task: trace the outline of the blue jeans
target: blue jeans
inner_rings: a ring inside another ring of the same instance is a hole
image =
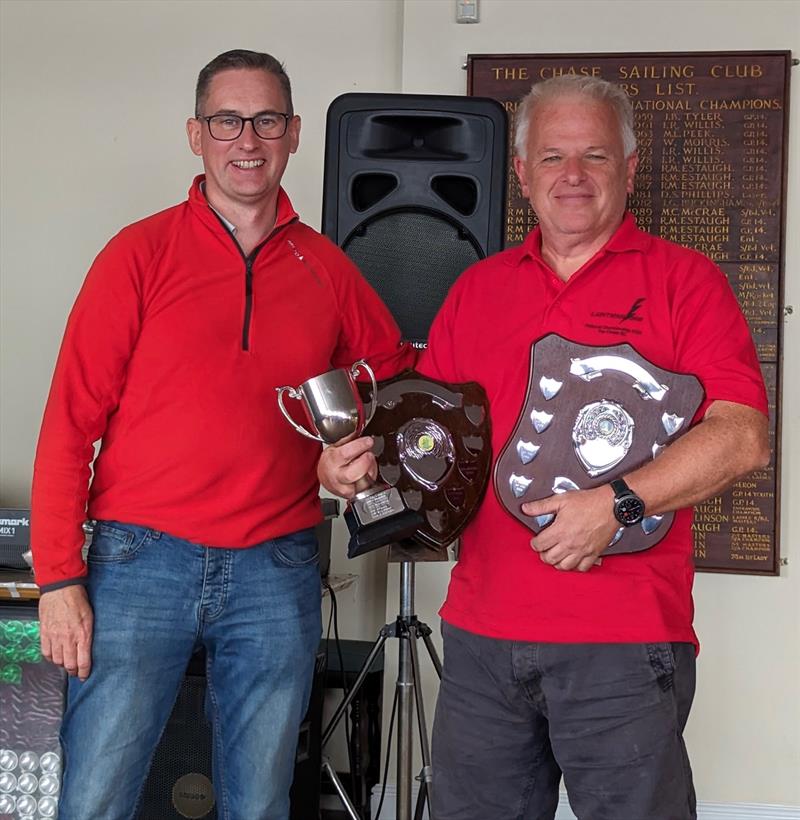
[[[213,781],[219,820],[287,820],[298,732],[310,695],[315,655],[321,632],[318,544],[312,528],[243,549],[209,548],[138,526],[115,522],[98,522],[89,554],[88,594],[95,613],[91,673],[85,683],[71,678],[61,736],[65,766],[59,810],[59,820],[120,820],[134,818],[149,766],[181,686],[189,658],[198,647],[206,647],[207,683],[213,730]]]

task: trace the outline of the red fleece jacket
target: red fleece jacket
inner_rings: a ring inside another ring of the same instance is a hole
[[[88,517],[138,523],[208,546],[243,548],[317,523],[321,519],[316,472],[319,445],[295,432],[279,413],[275,387],[300,383],[325,371],[366,358],[381,379],[413,364],[416,351],[400,343],[400,333],[387,309],[347,257],[332,243],[299,221],[285,192],[280,192],[277,223],[269,238],[247,259],[202,194],[198,176],[186,202],[124,228],[96,258],[70,315],[45,411],[35,462],[32,501],[32,544],[37,584],[44,586],[84,577],[82,522]],[[93,442],[103,439],[89,490]],[[298,421],[303,420],[299,403],[288,400]]]

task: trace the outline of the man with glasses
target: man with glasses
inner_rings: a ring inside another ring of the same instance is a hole
[[[297,435],[280,416],[274,390],[367,357],[380,378],[392,375],[414,361],[386,307],[338,248],[300,221],[280,183],[289,157],[298,147],[301,120],[293,112],[289,79],[280,63],[268,54],[234,50],[216,57],[198,76],[195,116],[186,123],[191,150],[202,158],[205,173],[194,181],[187,201],[123,229],[96,258],[70,316],[43,421],[34,471],[32,544],[38,585],[43,654],[71,674],[62,732],[65,766],[59,813],[61,820],[133,818],[148,769],[194,650],[206,648],[209,703],[214,733],[214,785],[218,816],[238,820],[286,820],[299,726],[307,705],[321,627],[318,550],[313,528],[321,519],[315,470],[319,446]],[[86,512],[96,523],[86,565],[81,552]],[[98,438],[102,443],[89,489],[89,467]]]

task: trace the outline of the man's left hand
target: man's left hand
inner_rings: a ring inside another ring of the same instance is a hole
[[[539,553],[541,560],[560,570],[575,570],[586,572],[601,561],[598,556],[609,544],[620,525],[613,516],[613,493],[607,484],[593,489],[571,491],[521,505],[523,513],[530,516],[554,514],[556,519],[531,540],[531,547]]]
[[[350,499],[355,495],[357,482],[365,476],[375,482],[378,474],[377,460],[371,451],[374,441],[369,435],[349,441],[344,444],[326,447],[321,454],[317,469],[318,478],[322,486],[332,493],[346,499]]]

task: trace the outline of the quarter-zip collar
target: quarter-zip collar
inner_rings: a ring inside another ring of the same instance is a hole
[[[253,304],[253,269],[257,256],[274,235],[299,219],[284,189],[280,188],[278,194],[276,220],[271,232],[246,256],[234,235],[234,226],[210,205],[204,193],[205,175],[198,175],[194,180],[189,192],[189,205],[200,218],[217,232],[222,231],[234,245],[244,263],[244,305],[242,321],[241,350],[250,351],[250,339]]]
[[[215,208],[209,203],[209,206],[232,235],[236,235],[237,230],[236,226],[225,217]],[[200,189],[205,197],[205,181],[200,181]]]
[[[201,187],[205,182],[205,175],[201,174],[195,178],[189,192],[188,201],[194,212],[208,225],[217,230],[223,228],[227,233],[231,233],[228,227],[229,223],[227,219],[213,209],[210,205]],[[288,196],[281,186],[278,192],[276,222],[271,232],[256,248],[260,248],[274,234],[276,230],[289,224],[300,218],[294,209]]]

